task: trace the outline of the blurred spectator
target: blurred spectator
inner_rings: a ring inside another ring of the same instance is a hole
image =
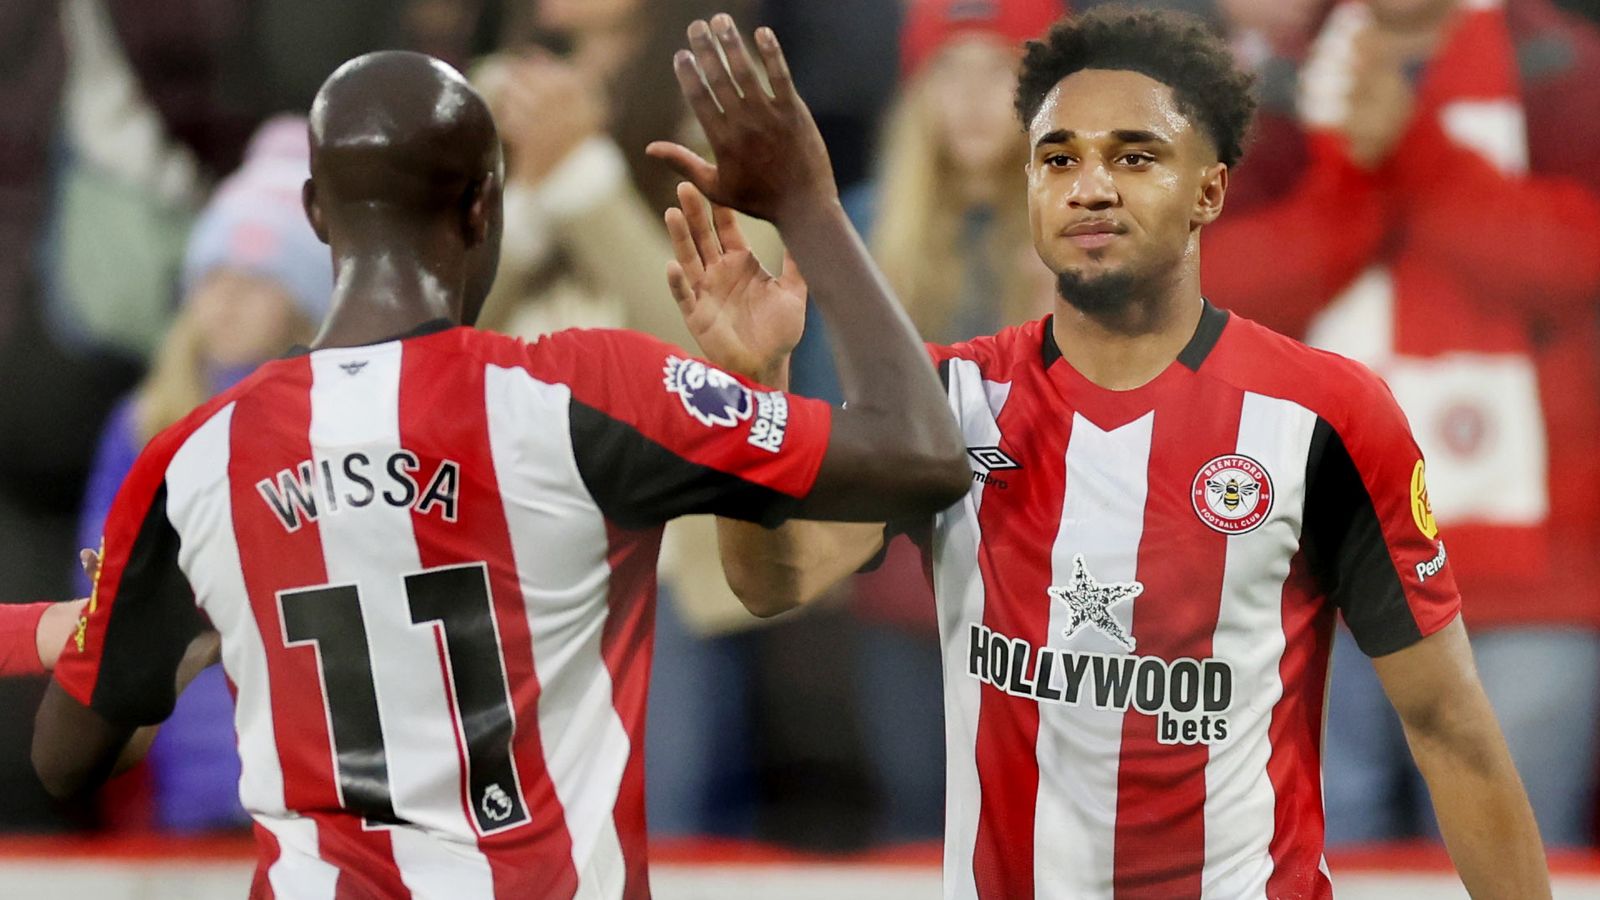
[[[825,138],[841,189],[847,189],[867,177],[880,118],[897,85],[897,52],[906,0],[759,0],[761,21],[780,34],[798,87]]]
[[[916,0],[909,6],[901,44],[902,84],[888,115],[874,179],[844,194],[844,204],[921,334],[932,342],[953,343],[1044,315],[1051,307],[1055,282],[1032,250],[1024,178],[1028,148],[1012,107],[1021,42],[1040,35],[1065,12],[1059,0],[1000,0],[978,3],[949,0]],[[932,594],[917,550],[904,538],[892,543],[881,566],[851,583],[858,620],[854,661],[862,726],[883,806],[875,837],[891,840],[937,837],[942,828],[944,770],[942,706],[928,685],[942,683],[941,661]],[[840,394],[823,323],[812,308],[792,366],[794,391],[838,401]]]
[[[61,5],[68,56],[62,123],[63,137],[49,250],[43,260],[50,292],[50,320],[58,338],[69,343],[108,347],[142,358],[155,346],[170,319],[173,286],[191,218],[215,178],[236,167],[252,125],[249,114],[222,96],[219,80],[224,57],[243,38],[243,0],[185,0],[153,7],[133,0],[66,0]]]
[[[631,327],[692,350],[693,345],[662,278],[671,250],[660,214],[675,198],[676,178],[668,168],[642,154],[649,139],[684,138],[693,124],[671,73],[671,59],[691,21],[731,9],[725,0],[531,0],[509,12],[510,47],[474,67],[474,80],[494,109],[508,157],[504,240],[497,279],[481,324],[529,338],[565,327]],[[756,793],[750,761],[755,742],[749,712],[754,646],[743,630],[757,623],[727,588],[718,560],[713,519],[702,517],[673,521],[666,530],[661,559],[663,590],[658,608],[646,760],[648,818],[654,834],[748,834],[754,826]],[[745,226],[759,257],[774,265],[782,255],[775,229],[746,220]]]
[[[82,547],[98,547],[104,519],[123,480],[146,441],[293,344],[309,342],[327,309],[333,278],[330,252],[315,236],[301,209],[301,188],[309,173],[309,146],[304,118],[284,117],[268,121],[253,138],[243,166],[223,182],[197,220],[187,244],[181,276],[183,303],[172,326],[163,339],[145,381],[114,410],[102,433],[78,531]],[[181,697],[173,715],[160,730],[147,758],[156,807],[155,822],[163,828],[187,831],[249,824],[238,798],[239,765],[232,722],[232,702],[222,669],[213,667],[203,672]]]
[[[464,70],[475,56],[493,50],[502,29],[502,7],[511,0],[295,0],[248,0],[249,45],[228,72],[228,86],[248,95],[253,107],[266,113],[285,112],[304,114],[325,77],[345,61],[366,52],[384,49],[405,49],[428,53]]]
[[[1550,845],[1573,845],[1587,839],[1600,699],[1600,598],[1596,596],[1600,471],[1591,449],[1600,427],[1595,316],[1600,276],[1600,37],[1544,0],[1485,2],[1371,0],[1339,5],[1328,18],[1302,75],[1309,158],[1299,185],[1284,198],[1222,221],[1206,242],[1230,247],[1208,258],[1244,264],[1206,271],[1207,292],[1246,315],[1372,365],[1392,386],[1429,460],[1430,498],[1459,580],[1480,670]],[[1431,829],[1431,815],[1406,753],[1404,738],[1370,667],[1343,631],[1335,644],[1326,765],[1329,841],[1378,840]],[[1435,522],[1418,513],[1418,528],[1432,530]]]

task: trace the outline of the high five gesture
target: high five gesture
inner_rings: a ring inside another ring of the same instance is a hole
[[[687,30],[691,49],[679,51],[672,62],[681,90],[707,136],[717,161],[715,166],[683,146],[668,142],[653,142],[646,151],[673,166],[712,201],[776,223],[786,215],[838,201],[829,155],[807,106],[797,94],[779,43],[770,28],[757,29],[755,40],[770,93],[757,75],[756,66],[730,15],[715,16],[709,25],[698,20]]]

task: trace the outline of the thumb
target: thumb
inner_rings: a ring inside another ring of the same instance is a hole
[[[700,190],[702,194],[710,197],[719,196],[718,186],[717,168],[689,149],[679,144],[665,141],[653,141],[646,148],[646,154],[664,162]]]
[[[786,249],[784,253],[780,274],[778,279],[779,285],[787,291],[804,297],[807,293],[807,286],[804,278],[798,266],[791,253]]]

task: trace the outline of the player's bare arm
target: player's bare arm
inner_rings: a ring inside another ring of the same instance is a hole
[[[730,16],[718,15],[710,24],[697,20],[689,29],[690,51],[681,51],[673,61],[680,87],[704,129],[718,161],[715,166],[677,144],[653,143],[649,151],[672,165],[712,201],[773,221],[798,265],[810,274],[810,287],[831,329],[840,336],[836,350],[847,407],[834,415],[828,449],[814,486],[797,511],[800,517],[863,521],[926,514],[952,503],[966,490],[968,474],[959,433],[921,342],[842,210],[825,145],[805,104],[796,93],[781,48],[770,29],[757,30],[756,43],[771,94],[757,77],[756,65]]]
[[[88,600],[83,599],[53,603],[42,612],[36,631],[36,644],[39,657],[45,671],[52,670],[63,648],[76,630],[78,621]]]
[[[50,682],[36,716],[31,760],[45,790],[58,799],[68,799],[97,789],[105,781],[141,761],[153,743],[157,727],[129,727],[110,722],[94,710],[75,701],[57,682]],[[217,632],[208,630],[193,638],[174,673],[175,693],[180,694],[204,669],[220,660],[220,640]],[[75,632],[83,600],[58,605],[76,607],[69,627]],[[58,655],[69,638],[65,634],[55,646]]]
[[[1475,670],[1465,628],[1459,618],[1444,629],[1403,650],[1374,659],[1376,670],[1401,720],[1411,751],[1428,785],[1445,843],[1469,893],[1478,900],[1489,898],[1545,898],[1551,895],[1548,872],[1534,816],[1498,725]]]
[[[679,189],[680,208],[668,210],[666,220],[675,258],[667,267],[668,285],[701,352],[716,365],[774,387],[787,389],[789,359],[803,332],[807,286],[797,264],[788,257],[777,277],[766,270],[752,254],[731,209],[709,202],[690,184]],[[717,519],[723,569],[730,587],[754,615],[770,616],[812,601],[873,557],[883,545],[883,524],[828,522],[792,519],[775,530],[728,518]]]

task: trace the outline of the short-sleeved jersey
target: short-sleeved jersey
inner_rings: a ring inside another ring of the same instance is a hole
[[[1394,652],[1445,626],[1458,614],[1459,598],[1426,499],[1421,456],[1386,386],[1357,363],[1313,350],[1208,305],[1193,339],[1172,365],[1144,387],[1119,393],[1095,386],[1062,359],[1047,319],[954,347],[932,349],[969,448],[974,481],[966,499],[935,518],[929,534],[944,656],[948,764],[946,897],[991,900],[1039,898],[1317,898],[1331,895],[1323,855],[1320,754],[1331,629],[1339,611],[1369,654]]]
[[[622,331],[566,331],[531,344],[438,322],[410,336],[374,345],[322,350],[273,362],[151,442],[125,482],[108,519],[104,559],[91,610],[56,674],[64,689],[114,723],[157,723],[171,711],[176,661],[206,619],[221,635],[223,664],[235,694],[244,804],[253,818],[262,856],[252,897],[646,898],[642,741],[653,626],[656,555],[663,521],[684,513],[711,513],[773,524],[785,519],[814,483],[828,440],[827,405],[753,387],[653,339]]]

